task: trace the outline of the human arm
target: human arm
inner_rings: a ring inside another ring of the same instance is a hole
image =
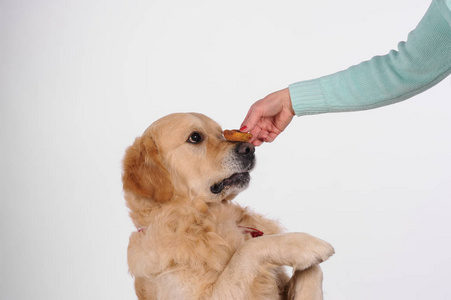
[[[451,0],[434,0],[423,18],[414,30],[410,33],[406,42],[399,42],[398,51],[393,50],[383,56],[377,56],[368,61],[363,62],[346,70],[316,79],[294,83],[286,89],[273,93],[258,101],[252,105],[242,125],[242,131],[250,131],[254,136],[252,143],[257,146],[266,141],[271,142],[288,126],[294,115],[287,114],[283,107],[288,108],[298,116],[331,112],[354,111],[370,109],[395,103],[409,98],[428,89],[442,80],[451,73]]]
[[[434,0],[421,21],[409,35],[407,41],[399,43],[397,51],[393,50],[383,56],[378,56],[337,73],[312,80],[298,82],[289,86],[293,108],[297,116],[322,113],[365,110],[392,104],[409,98],[426,90],[438,83],[451,73],[451,14],[449,0]]]

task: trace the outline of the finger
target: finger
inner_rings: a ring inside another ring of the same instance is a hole
[[[261,130],[258,136],[258,139],[262,141],[266,142],[269,134],[268,131],[264,130]]]
[[[250,141],[252,143],[253,141],[258,139],[261,129],[258,125],[254,127],[250,132],[252,135],[253,136]]]
[[[247,132],[249,130],[247,126],[244,124],[247,124],[247,122],[251,114],[252,109],[252,105],[250,109],[249,109],[247,114],[245,118],[241,124],[240,127],[240,131],[245,132]]]
[[[266,140],[266,142],[271,143],[277,138],[278,134],[274,132],[270,132],[267,137]]]
[[[241,125],[239,130],[247,132],[252,131],[260,119],[262,118],[263,114],[262,110],[259,105],[260,101],[258,101],[252,105],[245,119]]]
[[[258,147],[259,146],[263,144],[263,141],[259,140],[260,139],[256,139],[253,141],[252,142],[253,145]]]

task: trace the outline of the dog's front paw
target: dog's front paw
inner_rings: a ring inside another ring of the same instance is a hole
[[[288,237],[293,241],[295,245],[291,244],[290,254],[296,257],[293,265],[292,266],[294,269],[301,270],[307,269],[313,265],[316,265],[326,260],[336,252],[330,243],[305,233],[287,233]]]
[[[335,251],[333,247],[330,243],[315,237],[311,236],[312,240],[312,251],[316,254],[314,255],[318,263],[324,262],[325,261],[336,252]]]
[[[291,266],[296,270],[303,270],[327,260],[330,256],[334,254],[334,249],[329,243],[305,233],[284,233],[286,234],[270,235],[248,240],[235,255],[240,264],[250,263],[261,265],[261,263],[271,263],[277,265]]]

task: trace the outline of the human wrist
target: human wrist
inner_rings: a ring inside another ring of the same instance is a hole
[[[311,114],[324,113],[327,109],[327,104],[321,88],[320,79],[314,79],[312,80],[302,81],[291,84],[288,88],[290,96],[293,111],[298,116]]]
[[[293,108],[293,104],[292,104],[290,92],[288,87],[279,91],[282,93],[282,104],[294,117],[296,114]]]

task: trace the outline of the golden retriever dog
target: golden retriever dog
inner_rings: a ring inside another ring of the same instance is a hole
[[[179,113],[166,116],[153,123],[126,151],[122,176],[125,199],[130,211],[130,217],[138,230],[130,235],[128,250],[128,262],[130,273],[135,279],[135,289],[139,300],[168,299],[172,300],[189,299],[237,300],[242,299],[322,299],[322,274],[319,264],[329,258],[334,252],[330,244],[305,233],[283,233],[277,223],[235,203],[232,199],[249,185],[250,177],[249,173],[255,164],[254,146],[249,143],[226,141],[223,136],[221,127],[207,116],[195,113]],[[291,278],[287,275],[285,265],[294,268]]]

